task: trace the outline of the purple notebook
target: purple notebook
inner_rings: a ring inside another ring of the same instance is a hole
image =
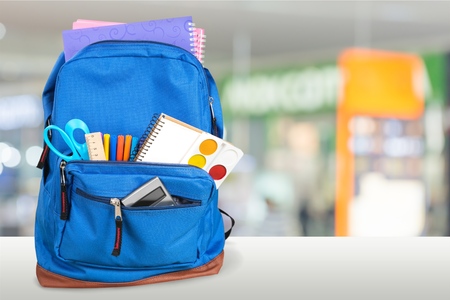
[[[119,24],[115,25],[63,31],[63,39],[65,58],[66,62],[70,59],[81,49],[93,43],[106,40],[137,40],[163,42],[181,47],[195,55],[195,48],[192,41],[192,35],[194,28],[191,16],[182,17],[124,24]]]

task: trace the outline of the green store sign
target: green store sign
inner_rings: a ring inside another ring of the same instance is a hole
[[[229,77],[222,81],[220,88],[221,101],[225,112],[235,116],[263,116],[273,114],[308,114],[322,112],[335,112],[341,77],[336,63],[315,66],[276,71],[256,72],[244,77]],[[445,69],[445,58],[443,54],[428,54],[422,56],[427,71],[426,82],[426,103],[444,103]]]

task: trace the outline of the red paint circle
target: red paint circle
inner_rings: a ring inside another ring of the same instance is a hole
[[[222,165],[214,165],[209,171],[210,176],[215,180],[219,180],[225,177],[225,176],[227,172],[226,168]]]

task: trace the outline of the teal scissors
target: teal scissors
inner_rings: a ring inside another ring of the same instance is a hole
[[[60,157],[67,161],[76,160],[89,160],[89,156],[87,147],[86,142],[82,143],[78,143],[74,137],[74,131],[80,129],[86,134],[90,133],[88,126],[80,119],[71,119],[66,123],[64,132],[60,127],[54,125],[50,125],[45,128],[43,133],[44,141],[52,151]],[[48,130],[55,130],[59,132],[67,145],[72,151],[72,154],[69,156],[63,154],[55,148],[49,139],[48,134]]]

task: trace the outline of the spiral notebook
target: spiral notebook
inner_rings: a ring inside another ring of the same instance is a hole
[[[64,52],[66,61],[73,57],[79,50],[90,44],[103,40],[142,40],[162,42],[172,44],[181,47],[195,55],[202,64],[204,61],[205,36],[203,28],[196,28],[191,16],[167,19],[153,20],[126,24],[122,23],[91,20],[79,19],[73,23],[72,30],[63,31]]]
[[[239,161],[243,155],[242,150],[227,142],[213,135],[194,127],[179,120],[162,113],[161,115],[155,116],[149,125],[142,139],[142,145],[137,153],[135,157],[135,161],[149,162],[189,164],[204,169],[213,178],[218,188]]]

